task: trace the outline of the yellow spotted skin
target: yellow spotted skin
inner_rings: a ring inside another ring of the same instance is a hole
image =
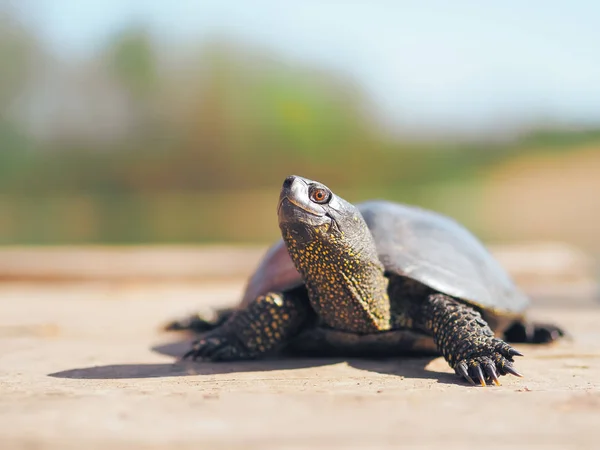
[[[273,292],[261,295],[243,309],[234,311],[224,323],[195,342],[192,349],[186,356],[191,356],[195,358],[205,358],[217,361],[251,359],[276,350],[291,339],[314,315],[305,299],[307,293],[302,287],[285,293]]]
[[[237,320],[231,325],[237,336],[251,353],[261,354],[270,351],[293,336],[309,314],[310,310],[303,301],[297,301],[293,292],[286,295],[280,293],[270,293],[260,296],[246,308],[245,313],[239,315]]]
[[[343,232],[338,235],[327,232],[327,226],[315,227],[313,239],[307,244],[298,244],[295,234],[288,230],[284,234],[284,241],[297,269],[301,273],[306,284],[311,304],[320,319],[328,326],[334,329],[359,333],[370,333],[391,330],[390,302],[387,291],[388,281],[384,275],[384,270],[374,251],[374,245],[360,248],[345,241],[345,236]]]

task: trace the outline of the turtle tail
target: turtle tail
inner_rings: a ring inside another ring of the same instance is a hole
[[[204,333],[219,327],[231,317],[235,310],[234,308],[223,308],[215,311],[215,317],[210,320],[204,318],[198,314],[193,314],[181,319],[173,321],[162,327],[166,331],[187,331],[195,333]]]

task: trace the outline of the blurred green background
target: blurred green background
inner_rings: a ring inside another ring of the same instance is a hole
[[[352,202],[379,197],[425,206],[455,216],[487,241],[562,240],[600,252],[600,67],[591,62],[599,53],[576,51],[560,32],[541,40],[534,23],[509,23],[460,1],[452,13],[438,5],[427,17],[427,29],[439,30],[433,41],[423,50],[418,39],[395,62],[401,72],[415,71],[421,65],[429,73],[432,60],[442,60],[439,70],[428,74],[437,83],[434,89],[425,85],[405,102],[385,61],[394,60],[390,43],[411,38],[412,28],[381,24],[381,30],[396,30],[361,42],[362,33],[371,36],[370,30],[352,30],[362,11],[350,11],[343,4],[321,11],[318,2],[307,2],[304,16],[285,15],[273,2],[258,2],[254,7],[227,1],[232,12],[216,6],[178,7],[167,16],[157,2],[9,2],[0,7],[0,244],[139,244],[140,243],[268,242],[278,236],[275,210],[280,184],[289,173],[320,180]],[[467,30],[463,40],[474,45],[488,25],[498,48],[480,47],[488,62],[500,61],[504,66],[480,65],[470,52],[461,56],[451,39],[458,14],[463,22],[478,26]],[[519,103],[523,92],[538,92],[534,75],[553,78],[557,71],[571,70],[571,78],[560,79],[536,97],[540,102]],[[547,52],[534,74],[527,72],[527,54],[511,53],[509,35],[517,49],[520,42],[535,55],[537,47],[526,47],[529,38]],[[451,67],[475,66],[460,86],[464,89],[447,101],[439,97],[442,89],[453,90]],[[369,14],[383,18],[411,11],[387,2],[374,2]],[[577,22],[578,16],[556,15],[558,32],[561,24],[579,27],[582,39],[587,39],[585,23]],[[178,41],[168,35],[180,27],[197,28],[202,33],[181,35]],[[417,126],[405,119],[418,109],[424,119]],[[336,23],[365,48],[344,41]],[[510,72],[515,87],[494,88]],[[435,111],[427,117],[427,104],[445,103],[443,112]],[[375,58],[381,42],[392,57]],[[560,91],[568,106],[545,96]],[[558,57],[568,51],[572,68]],[[298,41],[289,37],[306,35],[315,40]],[[242,25],[250,25],[246,34],[235,34]],[[484,125],[472,119],[488,114]],[[278,24],[269,36],[260,32]],[[303,28],[286,28],[286,20]],[[378,82],[377,73],[393,83]],[[287,45],[269,45],[279,39]],[[413,81],[424,79],[417,71]]]

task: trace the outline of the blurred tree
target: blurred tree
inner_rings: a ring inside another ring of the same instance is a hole
[[[109,69],[134,98],[137,102],[151,97],[159,82],[156,53],[149,34],[146,29],[139,27],[128,27],[112,38],[104,52],[104,58]]]
[[[11,15],[6,11],[0,11],[0,111],[5,115],[7,110],[22,93],[24,89],[30,81],[38,60],[40,59],[42,53],[39,44],[32,34]]]
[[[197,70],[186,70],[187,79],[178,81],[188,99],[178,114],[181,133],[185,138],[185,161],[196,160],[199,164],[195,167],[203,176],[184,176],[193,187],[234,188],[244,186],[265,186],[277,183],[283,174],[293,170],[312,170],[322,174],[334,162],[352,164],[367,158],[370,151],[376,151],[377,143],[366,116],[365,101],[358,89],[340,77],[283,64],[263,52],[219,43],[212,43],[201,51]],[[340,179],[345,172],[332,170],[333,178]]]
[[[483,169],[522,152],[544,152],[557,145],[561,152],[583,141],[598,141],[598,133],[568,133],[549,130],[509,143],[410,142],[383,134],[372,120],[372,107],[352,80],[335,73],[294,65],[264,51],[216,40],[199,49],[164,56],[143,27],[131,27],[118,32],[99,53],[87,60],[53,58],[52,70],[32,33],[4,16],[0,20],[0,208],[9,220],[0,221],[0,242],[64,242],[73,239],[118,242],[153,240],[267,239],[276,233],[272,201],[285,174],[295,173],[322,180],[353,200],[380,196],[417,203],[472,219],[474,188]],[[24,92],[26,105],[48,132],[28,135],[29,128],[19,115],[8,114]],[[243,212],[258,218],[250,224],[238,225]],[[33,77],[36,87],[28,88]]]
[[[0,10],[0,190],[7,191],[22,175],[27,166],[29,155],[25,152],[31,148],[31,140],[24,131],[24,127],[20,124],[16,113],[18,100],[22,97],[31,80],[36,68],[43,57],[42,49],[32,33],[19,23],[9,9]]]

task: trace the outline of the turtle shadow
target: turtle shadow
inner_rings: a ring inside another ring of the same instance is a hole
[[[445,372],[437,371],[429,367],[431,362],[441,357],[436,354],[427,353],[399,355],[395,357],[386,357],[382,356],[368,357],[364,355],[349,354],[340,356],[332,355],[324,355],[318,356],[307,354],[301,355],[290,353],[285,353],[277,357],[247,362],[252,371],[268,370],[281,370],[332,365],[345,362],[351,367],[361,370],[387,375],[393,375],[403,378],[428,379],[436,380],[441,384],[463,384],[455,375]],[[167,356],[178,358],[186,352],[191,346],[193,339],[184,339],[179,341],[158,345],[151,348],[155,352]],[[196,363],[196,365],[205,364],[209,366],[235,365],[239,363]],[[225,373],[241,372],[246,370],[232,370]]]
[[[398,376],[399,378],[416,379],[435,380],[438,384],[459,385],[468,385],[455,375],[447,372],[438,371],[429,367],[430,363],[438,358],[438,356],[406,356],[399,358],[387,358],[383,359],[371,358],[347,359],[348,365],[354,368],[380,374]]]
[[[371,372],[389,375],[395,375],[401,378],[431,379],[444,384],[461,384],[457,378],[445,372],[438,372],[427,369],[427,365],[437,357],[369,358],[320,356],[316,357],[282,355],[253,361],[225,362],[218,363],[186,361],[177,360],[172,363],[162,363],[116,364],[78,368],[61,371],[48,374],[49,377],[68,379],[135,379],[180,377],[200,375],[207,376],[221,374],[247,373],[320,367],[346,362],[350,367]],[[188,349],[192,341],[188,339],[152,346],[151,350],[162,355],[178,358]]]
[[[138,364],[118,364],[71,369],[48,374],[48,377],[70,379],[107,379],[134,379],[179,377],[199,375],[207,375],[260,372],[280,370],[289,370],[334,364],[339,361],[287,360],[264,360],[260,361],[251,361],[224,363],[181,361],[172,363]]]
[[[189,348],[193,340],[185,339],[179,341],[153,346],[151,350],[160,354],[176,358],[173,363],[127,364],[115,364],[71,369],[48,374],[48,377],[72,379],[133,379],[178,377],[200,375],[209,375],[260,372],[282,370],[289,370],[337,364],[344,359],[296,359],[268,358],[250,361],[222,362],[215,363],[211,362],[198,362],[187,360],[183,361],[179,359]]]

